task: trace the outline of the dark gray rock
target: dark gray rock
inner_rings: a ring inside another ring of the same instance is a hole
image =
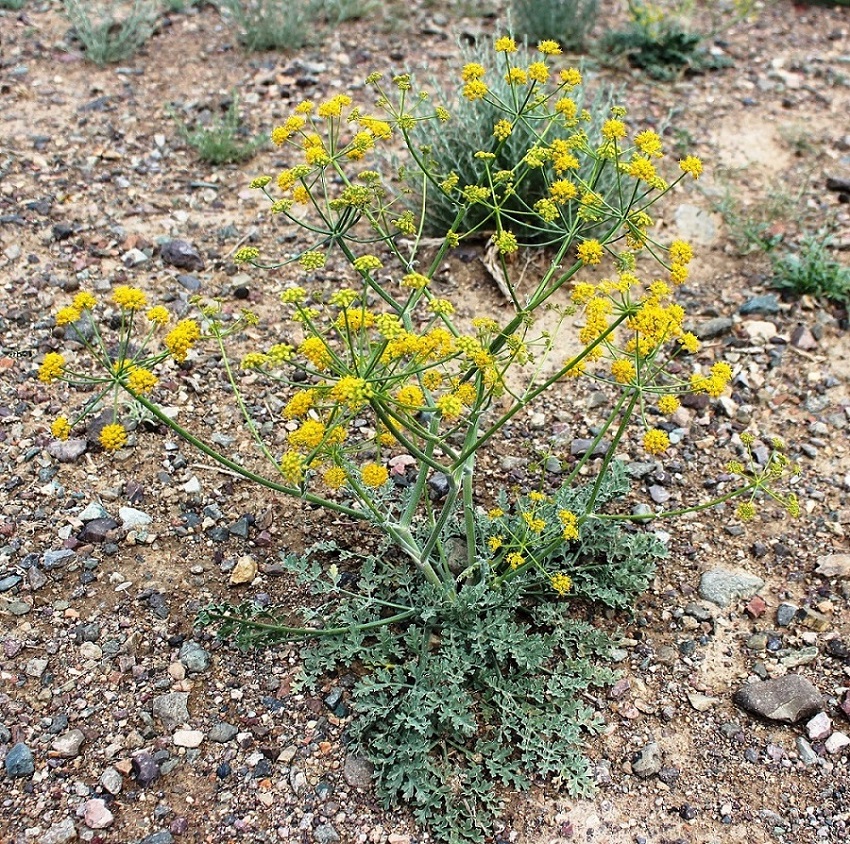
[[[34,765],[34,761],[32,753],[24,743],[20,742],[12,747],[8,752],[4,761],[5,768],[7,775],[11,778],[27,777],[32,775],[35,769]]]
[[[447,496],[450,490],[450,482],[449,478],[445,473],[439,472],[434,472],[428,479],[427,483],[429,490],[429,496],[430,500],[435,501],[441,500]]]
[[[594,441],[590,439],[579,438],[573,440],[570,447],[571,456],[580,457],[585,455],[591,447]],[[597,444],[592,453],[592,457],[604,457],[610,449],[611,445],[610,441],[603,439]]]
[[[780,309],[780,305],[778,297],[774,294],[765,294],[752,297],[745,302],[739,309],[740,315],[774,315],[779,313]]]
[[[45,552],[42,558],[42,564],[45,570],[50,571],[62,567],[76,557],[76,553],[70,549],[60,549]]]
[[[736,692],[733,698],[734,702],[744,710],[769,720],[793,724],[812,716],[822,709],[823,702],[821,694],[808,680],[796,674],[790,674],[771,680],[747,684]]]
[[[798,607],[789,603],[781,603],[777,609],[776,614],[776,626],[785,628],[790,626],[798,611]]]
[[[209,735],[209,739],[216,742],[223,743],[230,741],[237,735],[238,731],[237,727],[226,722],[217,722],[210,730]]]
[[[764,581],[754,575],[744,572],[734,572],[718,568],[703,574],[699,586],[699,593],[702,598],[723,607],[727,607],[735,600],[741,598],[749,598],[756,594],[764,585]]]
[[[179,269],[184,269],[191,272],[204,269],[204,261],[201,255],[195,247],[186,241],[178,240],[172,240],[163,245],[161,252],[161,256],[164,262],[173,266]]]
[[[360,789],[368,789],[372,787],[372,781],[374,770],[372,763],[361,757],[349,754],[346,757],[343,770],[343,775],[346,782],[349,786]]]
[[[729,317],[716,317],[700,324],[694,330],[695,335],[701,340],[708,340],[717,338],[730,332],[733,326],[733,320]]]
[[[87,543],[99,544],[104,542],[110,532],[118,527],[118,523],[114,520],[110,518],[97,518],[85,524],[79,533],[77,538],[82,542]]]

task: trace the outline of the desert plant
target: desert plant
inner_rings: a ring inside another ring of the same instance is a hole
[[[665,5],[637,0],[627,0],[631,20],[625,28],[608,32],[601,38],[599,51],[602,56],[620,56],[655,79],[668,80],[687,72],[698,72],[727,66],[730,62],[723,57],[711,55],[702,44],[750,14],[755,4],[750,0],[734,0],[728,3],[696,4],[694,0],[673,0]],[[709,21],[705,28],[699,28],[694,21],[697,12],[708,15]]]
[[[609,649],[606,636],[567,612],[574,598],[622,608],[645,587],[664,546],[622,502],[629,486],[618,454],[628,441],[656,459],[671,447],[667,421],[684,393],[724,394],[734,372],[722,359],[706,365],[686,357],[700,350],[673,292],[687,277],[693,249],[682,240],[664,244],[652,235],[655,206],[684,178],[699,178],[703,163],[691,154],[668,166],[662,140],[652,129],[630,130],[621,106],[593,133],[573,115],[581,74],[571,67],[553,74],[554,41],[542,42],[536,62],[515,64],[516,41],[506,36],[495,41],[513,92],[503,102],[492,95],[486,68],[471,61],[462,70],[464,98],[501,109],[494,129],[503,145],[519,123],[538,129],[507,168],[495,152],[481,151],[485,177],[474,185],[432,170],[417,137],[422,124],[450,122],[451,112],[414,91],[410,75],[367,77],[376,105],[356,108],[349,94],[299,103],[271,135],[299,163],[251,183],[269,199],[270,213],[302,234],[296,255],[265,259],[257,246],[243,246],[233,257],[239,263],[281,272],[285,264],[303,275],[280,291],[286,329],[275,323],[273,345],[244,348],[237,368],[233,347],[259,319],[253,312],[227,313],[229,303],[196,299],[197,312],[166,329],[173,316],[164,304],[150,305],[144,290],[120,284],[105,302],[82,290],[55,317],[79,351],[44,355],[38,370],[39,381],[84,388],[81,408],[52,422],[52,435],[66,439],[87,415],[105,410],[111,419],[98,438],[106,452],[128,446],[124,407],[137,407],[224,467],[246,479],[338,514],[377,533],[375,552],[365,559],[331,542],[285,563],[320,594],[320,606],[300,612],[248,605],[210,605],[200,617],[243,644],[297,638],[314,640],[305,662],[306,683],[339,665],[358,665],[351,732],[360,750],[374,762],[379,791],[386,802],[406,801],[443,842],[480,842],[490,833],[500,785],[523,789],[537,773],[561,778],[566,793],[585,793],[592,784],[578,742],[599,724],[583,693],[613,676],[597,663]],[[585,452],[556,480],[541,479],[531,490],[489,491],[476,482],[477,457],[510,422],[560,382],[591,378],[612,401]],[[208,345],[256,449],[254,461],[228,455],[178,422],[157,401],[159,375],[182,378],[180,365]],[[482,314],[465,324],[440,291],[440,273],[451,251],[481,227],[467,217],[484,206],[513,308],[501,321]],[[749,521],[765,499],[799,515],[797,498],[776,488],[791,467],[779,441],[760,443],[746,431],[725,471],[733,480],[718,497],[651,517],[676,516],[740,498],[735,517]],[[510,258],[520,247],[501,210],[518,184],[541,171],[548,193],[533,205],[542,226],[561,225],[549,263],[533,283],[519,283]],[[423,216],[400,206],[394,184],[366,164],[376,145],[403,142],[424,183],[423,209],[436,192],[448,195],[457,211],[437,245],[422,246]],[[543,312],[581,317],[578,352],[563,358],[552,330],[536,327]],[[585,158],[593,175],[612,169],[619,188],[603,199],[581,175]],[[261,384],[282,397],[279,422],[263,417],[266,402],[245,397]],[[330,254],[344,265],[325,292],[314,281]]]
[[[843,265],[831,257],[829,250],[830,238],[823,234],[807,236],[803,239],[798,251],[784,253],[774,257],[772,264],[772,285],[785,295],[794,296],[810,295],[846,308],[850,305],[850,267]]]
[[[86,57],[96,64],[104,65],[124,60],[133,55],[152,35],[156,21],[156,9],[146,0],[132,0],[132,4],[110,4],[105,6],[90,0],[63,0],[64,8],[78,38],[83,45]]]
[[[510,7],[511,22],[516,34],[534,43],[548,39],[557,40],[563,49],[574,51],[583,49],[587,37],[595,25],[599,4],[598,0],[511,0]]]
[[[505,64],[485,46],[463,48],[461,54],[465,63],[485,68],[491,96],[485,101],[471,101],[463,95],[463,84],[457,89],[449,107],[455,119],[445,124],[422,123],[416,137],[430,171],[447,177],[454,173],[461,185],[477,185],[486,181],[488,169],[496,171],[509,169],[536,143],[539,136],[551,136],[568,119],[591,133],[598,132],[609,117],[615,96],[611,88],[602,87],[589,96],[583,87],[575,91],[571,105],[562,105],[569,113],[540,114],[536,120],[517,120],[506,138],[499,137],[495,131],[505,104],[511,103],[516,91],[516,79],[521,79],[523,62],[528,67],[534,60],[527,50],[519,48],[514,73],[520,71],[513,82],[507,77]],[[543,168],[528,170],[505,199],[500,212],[503,222],[524,242],[547,243],[558,239],[561,233],[558,222],[547,226],[535,209],[535,204],[548,196],[549,189]],[[450,193],[432,190],[421,178],[421,171],[415,166],[402,173],[411,189],[407,204],[413,209],[424,208],[424,233],[430,236],[441,235],[450,228],[457,212],[456,202]],[[583,159],[578,176],[597,193],[607,198],[617,185],[616,176],[610,168],[595,169],[590,159]],[[485,238],[496,228],[497,221],[485,205],[469,207],[465,223]],[[484,153],[497,156],[491,161],[485,158]],[[423,204],[423,190],[429,193]],[[565,203],[567,209],[576,207],[570,203]]]
[[[250,159],[265,141],[264,137],[249,138],[245,131],[239,113],[238,98],[234,93],[226,110],[223,115],[213,117],[209,125],[197,125],[191,129],[173,110],[171,114],[177,123],[179,133],[186,143],[196,151],[200,160],[212,164],[240,163]]]
[[[26,0],[0,0],[0,9],[5,9],[14,11],[19,10],[24,6]]]
[[[246,50],[253,51],[298,49],[314,41],[319,37],[318,26],[324,19],[324,0],[218,0],[219,7],[232,21],[240,32],[240,39]]]
[[[354,20],[363,18],[380,6],[380,0],[321,0],[321,9],[326,20],[333,25],[349,20]]]

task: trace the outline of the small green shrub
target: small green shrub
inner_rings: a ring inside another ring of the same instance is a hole
[[[327,20],[331,25],[345,21],[360,19],[365,17],[380,5],[379,0],[324,0],[320,5]]]
[[[27,0],[0,0],[0,9],[15,10],[20,10],[24,5]]]
[[[464,63],[476,63],[484,66],[492,97],[482,101],[469,101],[458,90],[450,107],[451,120],[444,124],[424,123],[419,125],[417,139],[430,171],[445,177],[454,172],[461,186],[486,184],[488,171],[511,170],[520,159],[546,135],[548,141],[567,134],[563,122],[556,117],[548,128],[540,121],[515,120],[511,135],[502,143],[494,133],[494,126],[503,115],[502,103],[511,103],[515,95],[492,51],[480,48],[464,48],[462,55]],[[549,195],[549,186],[542,168],[527,171],[501,209],[501,219],[524,242],[544,243],[559,236],[560,223],[547,227],[534,208],[535,203]],[[424,233],[430,236],[442,236],[451,226],[457,214],[457,204],[449,193],[432,190],[428,190],[423,219]],[[585,111],[588,118],[580,126],[588,133],[599,132],[601,125],[609,118],[615,95],[610,88],[601,87],[585,98],[583,86],[574,93],[577,113]],[[586,185],[606,199],[616,187],[618,178],[611,167],[599,167],[585,158],[577,175]],[[470,230],[478,230],[482,236],[489,235],[498,225],[488,207],[482,204],[470,206],[466,220]],[[410,207],[417,210],[423,207],[421,172],[406,177],[411,188]],[[535,60],[529,52],[519,51],[517,60],[526,66]],[[492,162],[481,157],[480,152],[497,155]]]
[[[788,252],[775,258],[773,262],[773,286],[783,293],[795,296],[810,295],[844,307],[850,306],[850,267],[844,266],[830,257],[829,248],[830,238],[822,235],[813,235],[804,239],[797,253]]]
[[[594,784],[581,742],[604,726],[598,714],[581,698],[589,689],[610,684],[617,677],[607,666],[612,642],[604,632],[576,617],[569,602],[537,602],[528,598],[549,586],[544,577],[522,586],[514,579],[496,591],[470,581],[453,599],[401,569],[382,553],[363,560],[329,543],[308,551],[308,557],[285,557],[286,566],[320,597],[320,606],[305,613],[306,627],[353,628],[347,636],[320,636],[305,653],[305,684],[313,690],[332,670],[370,665],[369,673],[360,672],[350,696],[356,718],[348,728],[359,752],[373,763],[377,794],[387,809],[408,801],[418,822],[428,827],[439,842],[479,842],[488,837],[499,808],[498,786],[526,790],[535,776],[560,778],[567,794],[590,795]],[[619,524],[598,520],[583,536],[579,546],[562,552],[572,566],[574,595],[615,607],[626,607],[649,583],[657,560],[668,555],[665,547],[652,533],[628,533]],[[272,643],[288,611],[242,606],[209,606],[201,615],[201,623],[218,625],[221,636],[232,635],[241,647]],[[593,484],[580,488],[563,488],[537,511],[539,517],[556,519],[560,508],[579,510],[588,504]],[[598,493],[597,503],[621,499],[630,489],[622,461],[613,461]],[[336,568],[329,576],[314,552],[325,551],[357,572],[356,587]],[[485,547],[497,528],[481,511],[474,520],[480,546]],[[385,624],[392,607],[416,608],[392,627]],[[446,539],[464,529],[461,523],[448,526]]]
[[[670,80],[688,71],[697,72],[727,66],[730,62],[722,57],[711,56],[702,45],[705,40],[718,32],[722,27],[719,20],[709,33],[701,33],[686,25],[688,3],[683,2],[674,4],[674,9],[668,12],[658,6],[634,0],[629,0],[630,22],[624,29],[608,32],[600,41],[600,51],[602,55],[626,58],[631,66],[644,71],[653,78],[661,80]],[[735,4],[742,7],[736,14],[740,16],[746,14],[750,4],[741,2]],[[732,23],[731,17],[726,23]]]
[[[319,25],[323,18],[324,3],[320,0],[218,0],[219,7],[232,21],[240,32],[241,43],[247,51],[286,50],[298,49],[316,41],[319,35]]]
[[[179,133],[186,143],[194,149],[202,161],[212,164],[240,163],[250,159],[266,139],[262,136],[249,139],[240,119],[238,107],[238,99],[234,96],[224,115],[215,117],[209,125],[196,127],[191,129],[172,111],[172,115],[177,122]]]
[[[727,185],[722,196],[715,198],[714,208],[723,218],[735,247],[741,256],[759,252],[770,253],[784,241],[785,224],[793,218],[800,201],[800,196],[795,196],[785,190],[783,186],[776,186],[765,195],[747,206],[742,204],[731,187]],[[722,181],[724,177],[718,173],[718,181]]]
[[[91,0],[63,0],[65,12],[84,48],[86,57],[97,65],[104,65],[124,60],[132,56],[152,35],[156,21],[156,9],[145,0],[133,0],[132,4],[112,4],[102,5]]]
[[[595,23],[599,5],[598,0],[511,0],[510,9],[512,22],[516,35],[525,38],[530,42],[553,39],[559,42],[562,48],[569,50],[580,50],[584,47],[585,41]]]

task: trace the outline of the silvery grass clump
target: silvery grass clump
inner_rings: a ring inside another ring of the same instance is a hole
[[[86,58],[101,66],[125,60],[131,57],[153,34],[157,19],[157,8],[147,0],[135,0],[131,3],[102,3],[95,0],[63,0],[64,9],[77,37],[83,46]]]

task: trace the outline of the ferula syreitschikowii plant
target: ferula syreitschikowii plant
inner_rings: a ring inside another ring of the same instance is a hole
[[[675,297],[693,258],[688,242],[662,242],[654,233],[656,207],[681,180],[699,178],[703,165],[693,154],[670,162],[661,137],[616,106],[597,131],[576,103],[581,73],[561,64],[559,44],[542,40],[532,61],[518,64],[515,40],[500,36],[493,45],[508,94],[496,97],[493,72],[471,61],[460,72],[463,97],[492,111],[497,149],[480,151],[482,178],[470,184],[450,169],[433,170],[418,141],[421,126],[453,120],[450,112],[414,87],[409,75],[367,77],[374,101],[356,105],[348,94],[298,104],[271,135],[291,166],[251,182],[267,196],[274,219],[300,233],[300,247],[282,261],[255,245],[239,249],[238,262],[303,275],[284,288],[276,341],[233,359],[233,342],[259,318],[249,311],[232,315],[221,302],[197,300],[195,314],[179,318],[138,288],[118,286],[106,302],[81,291],[55,318],[84,351],[46,354],[39,379],[86,386],[83,407],[53,422],[53,435],[66,438],[87,414],[111,407],[114,415],[99,437],[106,451],[126,447],[123,403],[135,404],[213,459],[248,480],[372,526],[385,541],[365,560],[338,543],[286,561],[322,598],[297,627],[266,607],[217,604],[201,616],[246,645],[278,638],[311,637],[306,666],[308,682],[339,663],[361,665],[353,694],[353,738],[374,765],[378,794],[389,804],[401,799],[443,841],[481,841],[498,809],[498,784],[524,788],[534,774],[560,777],[568,791],[584,794],[592,785],[579,746],[583,731],[600,727],[581,694],[613,676],[596,664],[608,647],[604,633],[568,614],[572,598],[582,597],[620,608],[644,588],[665,548],[639,517],[612,506],[629,488],[619,450],[635,436],[653,460],[672,447],[661,419],[676,413],[683,393],[723,394],[734,372],[728,363],[702,355]],[[534,400],[589,378],[615,396],[586,452],[569,466],[557,488],[491,491],[477,485],[476,459]],[[176,422],[157,402],[158,378],[211,347],[267,470],[231,457]],[[456,246],[490,230],[513,309],[508,317],[460,319],[438,278]],[[725,495],[655,517],[700,510],[737,497],[739,519],[751,520],[766,499],[797,515],[797,499],[777,487],[793,470],[779,441],[765,440],[766,452],[746,433],[726,471],[735,480]],[[525,249],[502,210],[530,178],[541,180],[546,193],[524,209],[524,226],[545,229],[550,248],[538,279],[518,281],[514,253]],[[416,213],[368,160],[384,144],[402,144],[420,178],[422,205]],[[248,392],[258,383],[275,392],[282,407],[277,425],[258,424]],[[422,241],[423,221],[434,196],[455,210],[437,245]],[[577,352],[565,356],[553,330],[539,327],[543,313],[579,323]],[[314,279],[330,255],[349,269],[324,293]],[[530,141],[508,165],[499,158],[499,148],[521,131]],[[118,327],[117,343],[107,332],[107,308]],[[406,466],[404,483],[394,483],[390,467]],[[615,187],[603,196],[594,188],[604,176]]]

